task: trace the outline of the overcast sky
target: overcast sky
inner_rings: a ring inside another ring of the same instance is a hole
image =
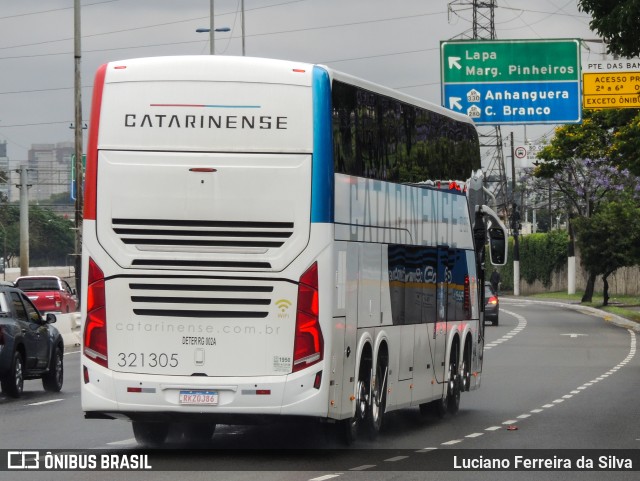
[[[339,70],[399,89],[408,94],[440,104],[439,42],[459,36],[471,28],[471,0],[245,0],[246,55],[325,64]],[[30,144],[73,141],[73,130],[69,128],[74,118],[73,89],[73,0],[0,0],[0,141],[7,141],[9,158],[13,161],[26,159]],[[149,56],[209,54],[208,34],[196,33],[196,28],[209,26],[209,0],[82,0],[82,85],[83,117],[88,124],[93,76],[99,65],[114,60]],[[588,29],[589,17],[577,9],[577,0],[498,0],[495,21],[498,39],[582,38],[591,40],[597,36]],[[215,0],[216,27],[230,27],[231,32],[216,34],[216,54],[241,55],[241,29],[240,0]],[[582,61],[602,59],[602,45],[587,42],[591,50],[583,48]],[[554,126],[532,127],[526,136],[534,138],[551,131]],[[524,138],[523,128],[506,126],[504,132],[513,130],[516,138]]]

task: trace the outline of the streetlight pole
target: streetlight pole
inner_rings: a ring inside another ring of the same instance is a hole
[[[209,51],[210,55],[215,55],[215,32],[229,32],[230,28],[227,27],[215,28],[214,23],[214,0],[210,0],[210,28],[197,28],[195,32],[202,33],[209,33],[209,41],[210,47]]]
[[[244,0],[241,0],[241,6],[242,16],[241,14],[242,20],[241,26],[242,40],[242,56],[245,56],[245,15]]]
[[[80,69],[81,53],[81,21],[80,0],[74,0],[74,81],[75,103],[75,181],[76,190],[75,211],[75,231],[76,235],[75,244],[75,261],[74,265],[76,290],[80,299],[81,294],[80,288],[81,282],[81,258],[82,236],[83,181],[83,129],[81,95],[81,73]]]
[[[209,31],[210,43],[210,55],[215,55],[215,39],[214,16],[214,0],[210,0],[210,27]]]

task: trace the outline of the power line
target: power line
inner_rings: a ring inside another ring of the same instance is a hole
[[[59,11],[70,10],[74,8],[73,5],[69,7],[64,7],[46,10],[40,11],[17,14],[5,16],[0,17],[0,20],[15,18],[41,14],[55,12]],[[91,6],[99,5],[107,3],[112,3],[121,0],[106,0],[82,5],[83,8]]]
[[[0,129],[19,127],[26,127],[37,126],[48,125],[63,124],[67,124],[71,122],[70,120],[67,120],[63,121],[42,122],[36,123],[16,124],[4,125],[4,124],[0,126]]]
[[[347,23],[310,27],[272,32],[258,33],[245,35],[245,37],[257,37],[309,31],[353,26],[366,24],[386,22],[410,19],[428,16],[440,15],[446,12],[430,12],[422,14],[404,16]],[[84,50],[83,53],[90,53],[120,50],[126,50],[138,48],[145,48],[186,44],[195,43],[201,43],[202,40],[174,42],[156,44],[148,44],[146,45]],[[73,52],[65,52],[46,54],[37,54],[20,56],[0,57],[0,60],[11,59],[30,58],[44,56],[63,55],[67,55]],[[40,42],[36,44],[22,45],[20,46],[27,46],[38,45],[51,42]],[[122,30],[117,32],[109,32],[112,33],[119,33],[129,30]],[[0,50],[3,49],[14,47],[0,47]],[[192,19],[180,21],[181,22],[191,21]],[[107,35],[105,34],[93,34],[96,35]],[[241,37],[233,37],[232,35],[231,39]],[[139,27],[142,28],[151,28],[149,27]],[[295,0],[298,1],[306,1],[304,0]]]
[[[117,30],[106,32],[82,35],[82,39],[128,32],[141,30],[151,28],[162,27],[170,25],[176,25],[182,23],[192,22],[198,20],[202,21],[210,18],[207,16],[200,16],[191,18],[162,23]],[[50,40],[25,44],[1,47],[0,50],[27,47],[73,40],[73,37],[64,38],[55,40]],[[259,7],[255,7],[250,9],[245,9],[245,12],[253,11],[281,6],[307,1],[309,0],[291,0],[291,1]],[[229,12],[218,15],[221,16],[234,15],[238,12]],[[112,1],[120,1],[118,0],[109,0]]]

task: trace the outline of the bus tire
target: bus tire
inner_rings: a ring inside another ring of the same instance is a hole
[[[348,446],[352,445],[356,442],[358,435],[358,424],[357,419],[354,415],[354,417],[340,421],[339,424],[339,432],[341,440]]]
[[[150,447],[158,447],[164,444],[168,434],[170,425],[164,422],[154,422],[132,421],[132,426],[135,439],[140,445]]]
[[[462,360],[462,364],[460,368],[461,382],[461,392],[466,392],[470,390],[471,380],[471,343],[469,338],[466,343]]]
[[[450,357],[448,374],[446,404],[446,408],[449,413],[454,414],[458,412],[459,408],[461,391],[459,369],[458,371],[457,352],[457,346],[455,351],[453,348]]]
[[[371,412],[369,407],[370,399],[371,367],[371,360],[363,358],[361,361],[355,391],[355,411],[353,417],[342,421],[343,425],[342,431],[344,440],[347,445],[351,445],[356,441],[360,427],[367,422],[367,418]]]
[[[368,404],[369,411],[367,418],[368,434],[371,439],[375,439],[383,427],[384,412],[386,407],[386,390],[388,370],[387,366],[381,363],[379,358],[377,363],[375,375],[372,381],[371,398]]]
[[[437,417],[441,419],[444,417],[447,412],[448,400],[447,393],[445,389],[445,393],[441,399],[432,402],[432,410]]]

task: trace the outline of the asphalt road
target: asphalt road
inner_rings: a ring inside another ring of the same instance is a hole
[[[525,458],[561,459],[573,455],[591,456],[612,455],[604,459],[606,463],[624,460],[626,451],[640,449],[640,404],[639,400],[640,358],[636,353],[636,332],[607,323],[603,318],[557,305],[548,305],[522,300],[502,299],[499,326],[486,325],[487,339],[481,389],[463,394],[459,414],[441,419],[434,416],[422,417],[416,408],[386,415],[384,433],[375,441],[364,439],[347,449],[326,429],[315,424],[252,426],[219,426],[212,440],[205,445],[187,447],[176,442],[154,460],[164,471],[128,473],[122,472],[0,473],[0,479],[59,480],[127,479],[180,480],[300,480],[475,479],[637,479],[639,466],[633,465],[634,472],[590,469],[581,472],[541,471],[452,470],[452,455],[473,460],[510,457],[525,449]],[[95,449],[139,453],[128,422],[121,421],[84,420],[80,407],[80,354],[75,347],[65,354],[65,386],[60,394],[45,393],[39,381],[26,381],[24,396],[16,401],[0,394],[0,449],[62,449],[76,452]]]

